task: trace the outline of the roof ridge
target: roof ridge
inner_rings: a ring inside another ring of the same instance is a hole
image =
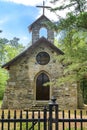
[[[52,23],[52,21],[43,14],[39,17],[39,18],[35,20],[32,24],[28,26],[29,31],[31,31],[34,24],[42,18],[45,17],[48,21]]]
[[[58,53],[58,54],[62,54],[63,56],[64,53],[62,51],[49,41],[47,41],[49,40],[44,37],[42,37],[33,44],[27,48],[21,53],[8,62],[6,64],[2,65],[2,68],[7,68],[17,60],[22,56],[24,56],[27,51],[29,51],[31,53],[32,50],[35,50],[33,49],[39,45],[37,44],[42,44],[46,43],[46,45],[54,49],[54,51]]]

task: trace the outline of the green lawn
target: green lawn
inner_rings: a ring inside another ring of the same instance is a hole
[[[0,107],[1,109],[2,100],[0,100]]]

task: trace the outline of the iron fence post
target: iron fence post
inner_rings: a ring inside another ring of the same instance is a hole
[[[55,130],[58,130],[58,104],[56,103],[56,98],[53,96],[50,103],[49,103],[49,122],[48,122],[48,130],[54,130],[54,128],[53,128],[53,123],[55,123]],[[53,115],[53,112],[54,112],[54,115]],[[54,116],[54,117],[53,117]]]
[[[48,108],[44,107],[44,130],[47,130],[47,109]]]

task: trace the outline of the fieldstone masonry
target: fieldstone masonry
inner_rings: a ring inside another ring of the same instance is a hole
[[[38,74],[44,71],[44,72],[48,74],[50,78],[50,81],[54,81],[57,78],[62,75],[63,69],[62,65],[59,63],[57,62],[59,61],[54,62],[54,50],[53,50],[49,47],[47,47],[43,45],[39,45],[39,47],[37,47],[33,53],[33,49],[30,55],[28,51],[23,58],[22,56],[21,59],[19,59],[11,66],[9,71],[10,77],[7,83],[7,86],[5,92],[3,101],[2,108],[29,108],[33,105],[38,104],[38,103],[38,101],[36,101],[35,82],[36,82],[35,80]],[[60,107],[61,108],[76,108],[77,106],[77,100],[76,102],[77,96],[77,86],[64,85],[59,87],[57,86],[50,86],[50,96],[51,98],[53,94],[57,99]],[[38,52],[42,51],[43,50],[44,50],[50,54],[51,59],[49,63],[49,64],[43,66],[43,67],[36,62],[36,58],[35,58]],[[43,101],[39,102],[39,103],[40,104]],[[44,100],[43,102],[44,103]]]
[[[31,31],[32,29],[32,44],[34,44],[39,38],[39,32],[42,27],[45,27],[47,30],[47,38],[52,44],[54,41],[54,31],[47,26],[48,21],[50,23],[52,23],[48,18],[43,15],[41,17],[37,19],[34,23],[29,26],[29,30]]]
[[[40,104],[48,104],[49,101],[37,101],[36,98],[36,80],[39,74],[41,74],[43,71],[49,77],[50,81],[50,82],[54,81],[60,77],[63,73],[63,68],[62,64],[55,60],[54,56],[55,54],[58,55],[63,54],[62,51],[57,48],[53,45],[54,36],[53,31],[47,28],[48,35],[48,39],[42,38],[39,39],[39,31],[41,27],[45,26],[44,22],[49,21],[46,17],[42,15],[39,19],[34,22],[29,28],[32,32],[32,46],[31,46],[21,54],[15,58],[11,61],[2,66],[4,68],[8,69],[10,78],[9,79],[7,82],[7,86],[5,91],[3,101],[2,108],[6,108],[23,109],[29,108],[28,109],[35,105]],[[51,86],[50,84],[50,98],[53,96],[55,96],[59,105],[60,108],[63,109],[77,108],[78,106],[78,101],[77,84],[70,84],[68,83],[61,86]],[[37,63],[36,58],[37,54],[42,51],[47,52],[50,56],[50,61],[49,63],[45,65],[41,65]]]

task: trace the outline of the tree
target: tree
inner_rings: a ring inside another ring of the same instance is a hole
[[[5,62],[9,61],[10,60],[16,56],[23,51],[25,47],[23,45],[19,43],[19,38],[14,37],[13,39],[8,41],[9,42],[5,45],[4,49],[5,53]]]
[[[6,82],[8,79],[8,75],[7,71],[3,69],[0,67],[0,101],[2,99],[4,94],[6,83]]]
[[[16,56],[22,51],[23,51],[24,47],[23,45],[19,43],[19,39],[15,37],[16,38],[14,38],[11,40],[9,40],[4,38],[0,38],[0,99],[4,98],[3,97],[4,92],[6,84],[7,79],[8,81],[9,76],[7,71],[1,68],[1,65],[7,62]]]
[[[56,7],[53,9],[51,10],[54,11],[67,9],[70,10],[70,12],[74,12],[73,13],[77,14],[85,11],[87,7],[87,0],[68,0],[68,2],[64,0],[62,0],[61,5]],[[51,3],[55,3],[61,1],[59,0],[52,0]],[[73,11],[71,11],[71,10],[72,6],[73,7]]]
[[[67,13],[65,18],[62,18],[60,17],[58,24],[57,24],[54,26],[52,26],[56,32],[59,32],[63,30],[65,31],[65,35],[61,42],[63,44],[60,44],[60,48],[64,51],[64,55],[63,55],[59,57],[58,55],[58,61],[59,59],[62,63],[64,67],[64,73],[62,77],[59,78],[61,79],[57,81],[57,84],[61,84],[66,82],[68,81],[72,83],[74,82],[83,81],[84,77],[87,77],[87,37],[86,39],[87,35],[87,14],[86,9],[87,1],[85,0],[69,0],[69,4],[66,4],[66,5],[62,3],[62,5],[51,10],[54,11],[67,9],[73,7],[74,7],[72,13],[69,9],[69,12]],[[54,2],[58,2],[60,0],[54,0]]]
[[[57,16],[59,16],[59,21],[55,24],[57,25],[53,26],[56,31],[60,30],[59,31],[66,29],[70,29],[69,28],[71,29],[73,26],[74,28],[79,27],[79,28],[81,27],[85,29],[87,29],[87,21],[86,23],[87,18],[87,14],[86,10],[87,6],[87,0],[68,0],[68,2],[64,0],[61,2],[61,5],[54,8],[51,8],[51,11],[56,12],[57,15],[57,11],[59,11],[67,9],[68,14],[67,12],[66,17],[67,18],[64,18],[58,14]],[[53,0],[50,2],[55,3],[60,1],[62,0]]]
[[[64,55],[60,56],[58,60],[60,60],[64,66],[64,73],[62,78],[60,78],[61,83],[69,81],[72,83],[72,82],[76,82],[80,80],[80,82],[82,78],[83,79],[82,77],[87,76],[87,45],[85,41],[86,39],[85,40],[85,35],[87,35],[87,32],[84,32],[83,34],[83,32],[76,32],[76,30],[71,30],[71,32],[68,32],[64,39],[62,40],[63,44],[60,45],[61,49],[64,51]],[[82,38],[81,36],[80,38],[81,34],[82,33],[82,36]]]

